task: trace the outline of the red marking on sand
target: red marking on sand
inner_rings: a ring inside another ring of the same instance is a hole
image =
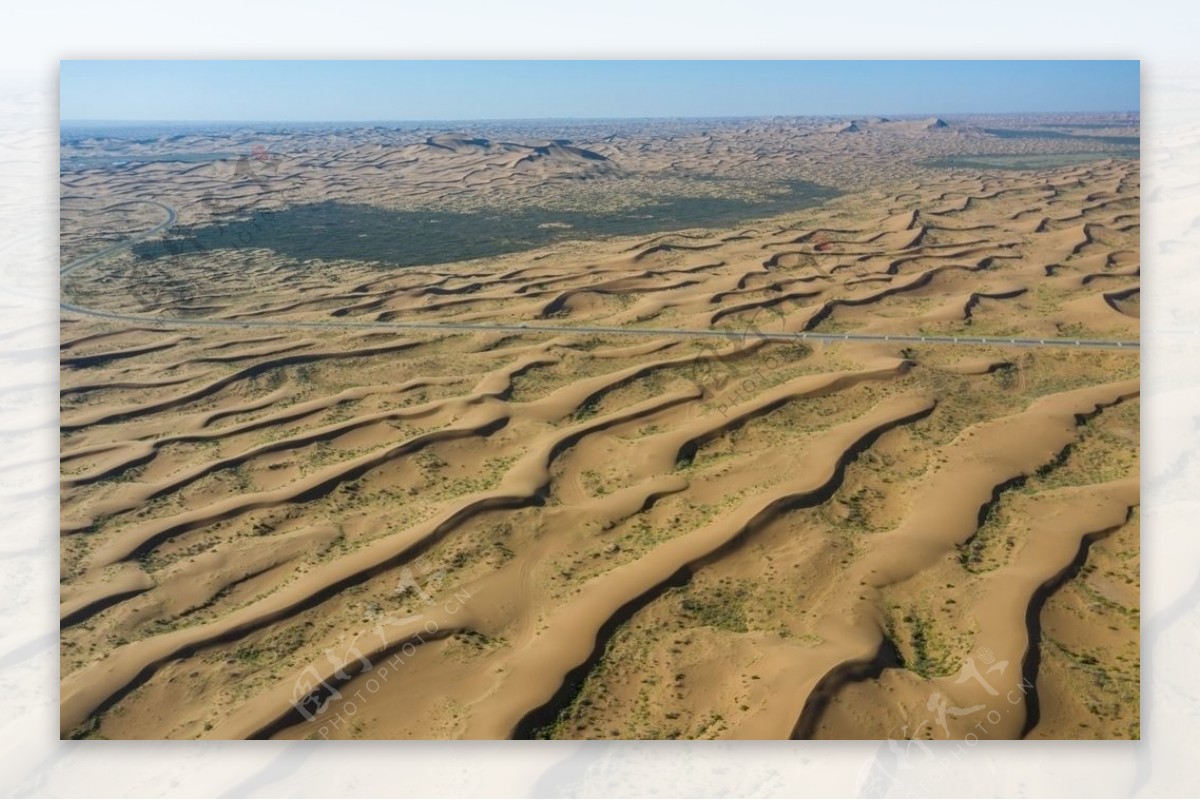
[[[252,157],[262,162],[269,160],[270,155],[265,145],[258,144],[253,146],[252,151]]]

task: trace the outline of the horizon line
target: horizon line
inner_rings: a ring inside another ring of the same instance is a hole
[[[1033,111],[1012,110],[998,111],[857,112],[848,114],[809,113],[800,114],[697,115],[631,116],[460,117],[450,118],[296,119],[121,119],[87,118],[60,119],[58,124],[138,124],[142,125],[161,124],[345,124],[392,123],[588,121],[691,120],[742,120],[781,119],[855,119],[873,117],[944,117],[989,115],[1004,116],[1048,116],[1062,114],[1093,116],[1119,114],[1140,116],[1140,109],[1134,109]]]

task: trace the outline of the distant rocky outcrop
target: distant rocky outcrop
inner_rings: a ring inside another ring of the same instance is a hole
[[[490,171],[503,170],[524,174],[533,173],[545,178],[591,178],[617,171],[618,167],[610,158],[600,153],[575,145],[568,139],[554,139],[529,142],[499,141],[458,133],[447,133],[428,136],[424,143],[425,153],[419,157],[423,162],[444,161],[449,166],[459,163],[464,165],[475,164]]]
[[[429,146],[454,152],[475,151],[489,148],[492,143],[486,138],[472,138],[464,135],[450,134],[440,134],[427,137],[425,144]]]
[[[990,135],[973,125],[951,123],[937,116],[923,119],[898,119],[883,117],[876,117],[852,120],[834,124],[825,130],[837,134],[854,134],[873,133],[908,136],[915,136],[928,134],[970,136],[986,136]]]

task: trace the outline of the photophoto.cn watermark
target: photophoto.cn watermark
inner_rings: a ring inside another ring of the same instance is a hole
[[[934,786],[950,774],[955,763],[983,740],[989,739],[1003,722],[1012,725],[1012,715],[1027,713],[1026,699],[1037,687],[1026,677],[1021,675],[1014,687],[1003,690],[995,685],[1012,666],[1008,660],[998,660],[990,648],[980,647],[965,659],[951,685],[973,684],[985,692],[990,701],[963,707],[957,706],[940,691],[932,689],[920,713],[924,717],[915,724],[906,723],[886,739],[886,744],[865,768],[859,796],[885,796],[890,786],[903,783],[903,772],[920,776],[920,782],[911,789],[914,796],[930,796]],[[956,729],[965,733],[952,735],[952,725]]]
[[[323,661],[306,666],[293,685],[291,706],[305,721],[319,724],[314,735],[324,739],[353,725],[354,718],[416,654],[420,646],[445,634],[437,620],[427,614],[438,609],[450,615],[460,612],[471,598],[469,590],[460,587],[451,594],[435,597],[445,580],[445,570],[434,569],[426,557],[419,557],[412,566],[403,567],[391,596],[419,604],[425,611],[401,617],[378,612],[371,629],[351,636],[343,634],[332,647],[325,648]],[[376,634],[374,652],[387,655],[376,655],[375,662],[360,650],[358,642],[370,633]],[[416,632],[407,634],[398,642],[389,641],[388,628],[402,627],[409,630],[417,625]],[[362,687],[351,693],[344,691],[346,683],[358,676]]]

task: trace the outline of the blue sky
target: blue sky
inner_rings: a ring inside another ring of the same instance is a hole
[[[687,117],[888,114],[957,114],[986,112],[1135,111],[1139,109],[1139,63],[1135,61],[211,61],[63,61],[60,78],[60,116],[61,120],[166,121],[367,121],[637,117]]]

